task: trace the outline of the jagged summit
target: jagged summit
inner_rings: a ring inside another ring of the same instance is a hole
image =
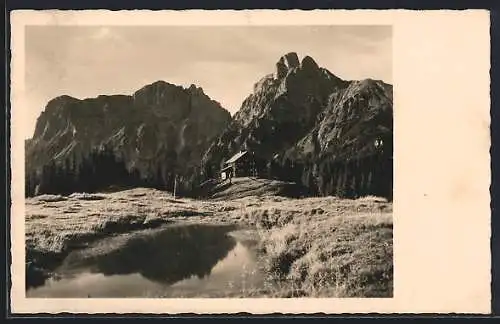
[[[180,90],[189,91],[192,93],[205,94],[203,88],[192,84],[186,88],[163,80],[159,80],[149,84],[148,84],[133,92],[132,97],[140,93],[148,91],[157,91]],[[71,102],[86,100],[105,99],[121,97],[130,97],[125,94],[100,94],[95,97],[82,98],[78,98],[68,95],[61,95],[49,100],[46,107],[50,107]]]
[[[320,67],[314,59],[310,56],[306,55],[300,60],[296,52],[290,52],[280,57],[276,64],[275,70],[273,74],[266,76],[257,83],[260,84],[266,79],[283,80],[287,78],[290,74],[294,74],[298,73],[305,74],[311,76],[323,74],[320,78],[327,78],[332,80],[343,81],[335,75],[330,72],[326,69]]]
[[[280,79],[286,76],[287,74],[291,69],[299,67],[300,65],[297,53],[293,52],[289,52],[281,57],[276,64],[275,77],[276,79]]]
[[[302,59],[302,60],[300,65],[302,69],[309,70],[318,70],[319,68],[318,64],[317,64],[313,58],[307,55]]]
[[[139,96],[144,93],[157,93],[161,94],[174,93],[178,93],[182,92],[204,96],[206,95],[202,87],[192,84],[188,87],[184,87],[180,85],[173,84],[163,80],[159,80],[145,86],[134,92],[133,96],[135,97]]]
[[[202,87],[199,87],[193,84],[191,84],[186,90],[194,94],[203,95],[205,95],[204,91]]]
[[[298,67],[300,65],[297,53],[293,52],[290,52],[281,57],[277,63],[276,64],[276,78],[281,79],[279,78],[283,78],[287,74],[290,69]]]

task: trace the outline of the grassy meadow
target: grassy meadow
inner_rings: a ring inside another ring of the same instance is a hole
[[[368,197],[353,200],[341,199],[334,197],[288,198],[260,192],[256,195],[231,197],[231,199],[199,200],[180,198],[174,199],[170,193],[152,189],[137,188],[113,193],[85,194],[78,193],[68,196],[44,195],[26,199],[26,259],[27,285],[33,285],[50,275],[70,251],[87,246],[100,238],[160,227],[173,222],[217,224],[237,224],[255,231],[258,237],[257,252],[259,263],[271,284],[259,291],[243,292],[242,297],[392,297],[393,278],[392,204],[380,198]]]

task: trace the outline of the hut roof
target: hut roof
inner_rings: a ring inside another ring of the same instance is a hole
[[[234,155],[229,159],[224,164],[233,163],[235,162],[248,153],[248,151],[240,151]]]

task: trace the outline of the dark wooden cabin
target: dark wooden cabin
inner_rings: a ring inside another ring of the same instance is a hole
[[[240,151],[234,155],[225,162],[221,171],[221,178],[224,180],[233,177],[237,177],[256,176],[255,162],[253,158],[253,154],[247,151]]]

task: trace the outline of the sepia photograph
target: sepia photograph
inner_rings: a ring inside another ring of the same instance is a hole
[[[11,15],[12,33],[11,93],[12,203],[11,216],[12,304],[18,312],[151,313],[302,313],[487,312],[490,306],[489,117],[488,15],[480,11],[449,12],[367,11],[165,11],[19,11]],[[465,38],[458,26],[468,26]]]
[[[32,127],[26,129],[25,156],[26,235],[26,297],[391,297],[393,293],[392,206],[393,104],[391,78],[391,26],[284,26],[270,27],[180,26],[27,26],[25,32],[26,88]]]

